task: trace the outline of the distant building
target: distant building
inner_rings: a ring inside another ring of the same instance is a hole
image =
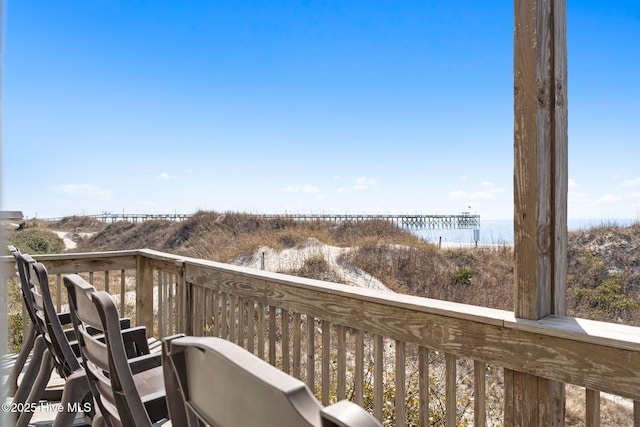
[[[3,220],[8,220],[19,221],[24,219],[24,216],[22,211],[0,211],[0,220],[5,221]]]

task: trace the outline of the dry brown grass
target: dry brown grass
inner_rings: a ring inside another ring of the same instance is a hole
[[[277,250],[304,245],[311,237],[329,245],[356,248],[341,258],[340,263],[357,267],[374,276],[390,288],[398,292],[508,310],[512,310],[513,252],[510,247],[482,248],[452,248],[440,250],[409,232],[398,228],[386,221],[375,221],[334,223],[325,221],[298,221],[284,218],[268,219],[250,214],[206,212],[200,211],[184,222],[155,220],[138,223],[120,222],[108,225],[91,218],[73,216],[54,222],[31,220],[28,227],[80,232],[97,232],[92,238],[80,240],[76,251],[91,251],[148,248],[183,255],[223,262],[232,262],[244,256],[251,256],[263,245]],[[570,233],[568,256],[568,313],[578,317],[640,325],[640,259],[636,256],[640,249],[640,223],[630,227],[605,226]],[[331,280],[332,276],[319,262],[311,262],[302,270],[287,273]]]
[[[513,282],[513,251],[510,247],[472,249],[463,248],[439,250],[433,245],[423,242],[411,246],[387,245],[376,244],[359,247],[359,249],[343,257],[343,262],[354,265],[371,274],[395,291],[419,296],[503,309],[512,309],[513,302],[510,290]]]
[[[78,251],[89,251],[150,248],[177,254],[225,262],[254,254],[259,247],[267,246],[277,250],[304,245],[311,238],[335,246],[356,248],[341,258],[340,262],[357,267],[374,276],[395,291],[422,296],[508,310],[513,309],[513,250],[509,247],[440,249],[384,221],[338,224],[320,221],[303,222],[285,219],[267,219],[240,213],[199,212],[185,222],[152,221],[136,224],[122,222],[108,225],[74,217],[53,223],[32,222],[31,226],[66,231],[96,231],[95,236],[79,242]],[[629,227],[603,227],[570,233],[568,257],[569,275],[568,310],[570,315],[639,325],[640,260],[637,255],[640,250],[640,224]],[[567,389],[567,425],[584,425],[584,390],[570,385]],[[601,407],[603,425],[630,425],[631,416],[628,408],[603,397]],[[325,260],[314,258],[307,261],[302,268],[286,273],[331,281],[334,274]]]

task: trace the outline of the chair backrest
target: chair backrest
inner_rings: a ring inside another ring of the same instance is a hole
[[[78,319],[78,304],[84,307],[88,306],[94,310],[94,305],[92,301],[92,294],[97,291],[94,286],[80,278],[79,276],[74,275],[71,281],[66,275],[64,278],[64,283],[67,289],[71,316],[79,346],[85,372],[89,381],[89,387],[101,414],[105,414],[106,410],[100,398],[94,397],[100,394],[97,386],[97,382],[92,370],[86,368],[88,360],[86,356],[84,334],[80,331],[87,331],[86,324]],[[89,327],[88,332],[92,335],[92,339],[99,340],[101,330]],[[112,426],[109,419],[104,420],[108,427]],[[99,318],[96,318],[94,323],[101,324]]]
[[[44,332],[45,341],[53,359],[55,367],[59,374],[63,378],[67,378],[75,372],[82,369],[77,358],[80,356],[75,354],[66,336],[54,306],[50,291],[48,276],[45,266],[38,262],[27,262],[28,270],[27,277],[33,299],[35,312],[34,317],[39,329]]]
[[[96,290],[78,275],[65,275],[64,280],[68,289],[74,288],[73,303],[75,307],[76,326],[86,372],[91,384],[92,391],[100,409],[104,420],[108,425],[123,426],[151,426],[152,424],[141,398],[137,392],[121,333],[119,317],[116,306],[108,293]],[[94,336],[93,330],[103,331],[104,339]]]
[[[44,331],[40,330],[40,324],[35,317],[35,302],[31,290],[31,286],[28,275],[30,274],[29,265],[36,262],[31,256],[21,253],[20,250],[12,246],[9,246],[9,250],[14,258],[20,281],[19,285],[21,292],[27,311],[32,323],[38,334],[42,334]]]
[[[211,337],[182,337],[164,340],[163,350],[166,384],[174,383],[177,387],[167,388],[167,396],[170,410],[177,406],[175,401],[182,400],[184,412],[176,416],[171,412],[172,424],[193,426],[214,425],[218,427],[243,426],[339,426],[344,425],[379,426],[378,422],[363,409],[352,403],[345,401],[324,416],[324,409],[303,382],[281,371],[238,346],[223,339]],[[346,410],[353,424],[344,424],[339,421]]]

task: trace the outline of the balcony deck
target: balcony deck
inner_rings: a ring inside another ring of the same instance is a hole
[[[347,397],[368,409],[379,419],[394,419],[394,425],[429,425],[429,417],[439,417],[449,425],[461,422],[487,426],[502,418],[501,410],[496,412],[494,406],[505,407],[504,388],[509,372],[522,373],[583,387],[586,398],[585,419],[589,425],[599,422],[600,391],[636,401],[640,398],[640,328],[559,316],[547,316],[540,320],[517,319],[512,312],[405,295],[385,293],[146,250],[109,252],[44,255],[35,257],[45,264],[57,288],[56,303],[60,308],[67,302],[61,284],[63,274],[80,273],[98,288],[109,291],[119,303],[121,312],[145,326],[159,338],[180,332],[196,336],[219,336],[236,343],[286,372],[306,382],[324,405]],[[44,423],[49,415],[43,413],[38,415]],[[4,258],[10,271],[10,259]]]

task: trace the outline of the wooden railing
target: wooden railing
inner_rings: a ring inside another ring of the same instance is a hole
[[[61,284],[61,274],[79,272],[101,289],[107,289],[119,302],[121,312],[133,316],[137,325],[144,325],[160,337],[176,333],[219,336],[235,342],[274,365],[306,382],[324,404],[346,397],[367,408],[387,425],[475,424],[479,426],[504,422],[503,370],[525,373],[585,388],[585,425],[599,425],[600,391],[634,401],[635,425],[640,425],[640,357],[640,328],[565,317],[548,317],[538,321],[518,319],[511,312],[398,294],[385,293],[145,250],[82,254],[47,255],[35,257],[46,265],[57,287],[57,304],[61,307],[67,302]]]

